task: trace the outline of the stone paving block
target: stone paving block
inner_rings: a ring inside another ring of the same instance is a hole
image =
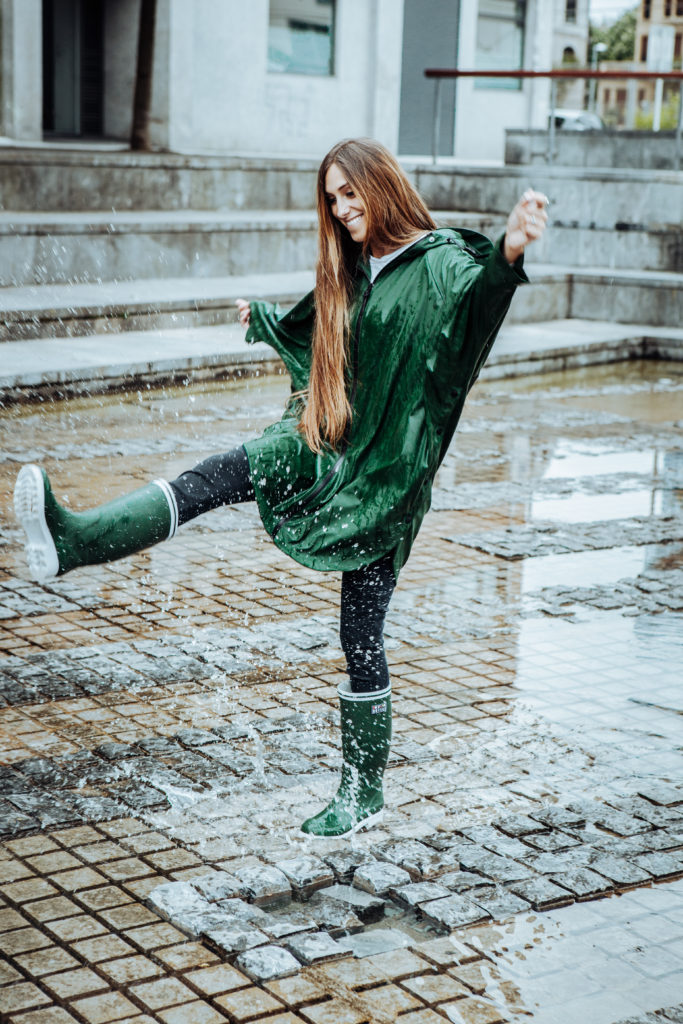
[[[309,917],[310,923],[309,927],[319,926],[328,932],[334,938],[361,931],[363,927],[363,923],[354,912],[335,900],[327,898],[324,890],[315,893],[306,905],[306,912]],[[307,930],[303,924],[298,930]]]
[[[365,892],[354,887],[336,884],[325,888],[325,897],[339,902],[343,905],[352,909],[355,914],[366,924],[374,923],[382,919],[385,911],[386,901],[381,898]]]
[[[411,881],[411,876],[408,871],[392,863],[377,861],[359,867],[354,873],[353,886],[377,896],[387,895],[391,890],[408,885]]]
[[[8,963],[4,962],[0,962],[0,986],[15,982],[22,979],[22,975],[13,967]],[[18,958],[17,962],[21,962]],[[30,972],[37,976],[34,972]],[[76,962],[74,959],[74,965]]]
[[[580,812],[576,812],[558,805],[547,805],[539,809],[533,809],[528,816],[552,828],[579,829],[585,828],[586,822],[586,816]]]
[[[543,831],[543,825],[534,817],[522,814],[510,815],[505,818],[494,823],[496,827],[509,836],[517,838],[538,833]]]
[[[249,978],[244,974],[228,964],[219,964],[209,967],[191,971],[184,975],[184,980],[204,995],[211,996],[231,991],[235,989],[249,985]]]
[[[677,877],[683,874],[683,859],[673,854],[661,853],[649,853],[647,854],[640,854],[633,857],[633,861],[636,865],[649,873],[654,879],[658,880]]]
[[[413,881],[419,881],[428,876],[436,869],[435,864],[438,863],[434,850],[417,840],[393,841],[383,845],[375,851],[383,860],[402,868],[409,873]]]
[[[79,966],[78,960],[65,950],[56,946],[48,946],[36,951],[16,956],[15,960],[22,968],[35,978],[39,978],[46,974],[54,973]]]
[[[400,904],[409,908],[416,908],[422,903],[435,899],[445,897],[450,895],[450,890],[446,887],[433,882],[423,882],[419,883],[414,883],[390,890],[392,898]]]
[[[62,920],[51,921],[45,925],[49,931],[63,941],[68,942],[101,934],[106,931],[105,925],[86,914],[73,916]]]
[[[66,1010],[62,1008],[54,1006],[45,1006],[38,1010],[26,1013],[23,1013],[19,1016],[11,1018],[11,1024],[75,1024],[76,1018]],[[141,1018],[138,1018],[139,1024],[143,1024]]]
[[[227,1019],[225,1015],[217,1010],[205,1004],[198,1002],[191,1002],[181,1006],[159,1011],[158,1017],[166,1024],[189,1024],[190,1020],[194,1024],[223,1024]],[[137,1018],[130,1024],[138,1024]]]
[[[209,913],[212,908],[210,902],[189,882],[176,881],[164,883],[154,888],[145,901],[147,905],[156,913],[170,921],[182,914],[196,914]]]
[[[372,967],[391,980],[398,981],[404,978],[425,973],[425,964],[423,959],[406,949],[398,949],[393,951],[378,955],[372,959]]]
[[[239,884],[240,892],[233,895],[241,895],[249,898],[257,905],[262,906],[282,904],[288,901],[291,897],[292,889],[289,878],[281,869],[266,865],[236,868],[235,875]]]
[[[145,980],[163,973],[163,968],[146,957],[139,955],[133,955],[112,960],[99,964],[99,970],[112,980],[115,984],[124,986],[137,981]]]
[[[396,928],[372,928],[363,932],[343,937],[338,940],[341,947],[358,958],[371,957],[407,947],[410,941],[405,932]]]
[[[324,987],[300,973],[264,982],[266,989],[288,1006],[295,1009],[306,1004],[321,1001],[325,998],[326,992]],[[344,965],[344,960],[329,965],[329,967]],[[297,973],[299,970],[299,965],[297,961]]]
[[[195,994],[180,979],[169,977],[164,977],[159,979],[130,986],[129,993],[141,1002],[149,1009],[153,1011],[191,1001]]]
[[[14,956],[18,954],[35,950],[51,945],[51,940],[39,930],[31,927],[24,927],[0,934],[0,951],[8,955]]]
[[[528,908],[528,903],[503,886],[485,887],[474,890],[468,895],[470,899],[488,913],[493,920],[503,920],[516,914],[525,912]]]
[[[34,984],[27,982],[20,982],[11,985],[1,990],[3,1015],[22,1010],[30,1009],[51,1003],[51,999]]]
[[[239,880],[234,876],[225,871],[211,870],[192,879],[191,884],[199,893],[203,897],[211,902],[239,897],[241,888]]]
[[[203,944],[199,942],[186,942],[181,944],[160,949],[155,951],[155,957],[171,969],[177,971],[185,970],[192,967],[204,967],[217,962],[218,958]]]
[[[324,861],[312,856],[303,856],[277,862],[277,867],[287,878],[296,892],[302,897],[308,896],[317,889],[332,885],[335,881],[332,870]]]
[[[602,876],[591,870],[584,868],[569,872],[551,875],[551,881],[568,890],[578,899],[594,896],[611,891],[612,887],[611,883]]]
[[[246,951],[236,958],[236,966],[253,980],[260,983],[294,974],[299,970],[300,964],[291,953],[279,946],[267,945]]]
[[[393,1022],[402,1014],[415,1009],[422,1008],[423,1003],[412,994],[394,984],[389,984],[359,993],[357,1005],[366,1014],[369,1021],[380,1021]]]
[[[509,858],[500,856],[477,846],[462,852],[460,858],[461,867],[465,870],[472,870],[478,872],[499,883],[515,882],[532,876],[532,872],[528,868]]]
[[[367,1015],[342,998],[333,997],[332,999],[325,1002],[300,1008],[298,1012],[303,1019],[311,1024],[369,1024]]]
[[[481,955],[452,935],[449,935],[411,945],[412,949],[431,964],[441,968],[470,963],[479,959]]]
[[[490,916],[486,910],[460,895],[456,894],[430,901],[420,905],[420,911],[426,919],[442,927],[452,930],[459,927],[488,919]]]
[[[114,992],[88,997],[74,1001],[72,1008],[90,1024],[108,1024],[112,1021],[117,1021],[124,1017],[131,1017],[139,1013],[137,1007],[121,993]]]
[[[88,963],[95,963],[129,955],[136,952],[133,946],[120,937],[113,935],[107,935],[100,937],[79,941],[72,944],[73,952],[84,959]]]
[[[449,871],[438,875],[435,880],[440,885],[448,889],[450,892],[461,893],[478,888],[491,886],[490,880],[474,872],[457,870],[455,871]]]
[[[401,1024],[443,1024],[444,1018],[441,1014],[427,1008],[410,1012],[402,1016]]]
[[[374,854],[365,850],[342,849],[323,855],[322,859],[332,868],[337,882],[344,884],[351,883],[356,868],[375,860]]]
[[[52,975],[43,979],[43,983],[54,995],[63,1000],[68,1000],[80,995],[93,994],[111,988],[104,980],[88,968],[80,968]]]
[[[257,1017],[285,1009],[281,1002],[263,989],[251,986],[253,987],[237,990],[217,997],[216,1002],[222,1009],[226,1010],[231,1020],[238,1022],[249,1021]]]
[[[430,1007],[451,1000],[472,995],[470,990],[464,985],[453,977],[446,973],[436,973],[433,972],[407,979],[402,982],[403,987],[416,996]]]
[[[537,877],[525,881],[513,883],[509,888],[516,895],[529,902],[535,910],[539,910],[568,905],[573,901],[573,896],[549,880],[543,877]]]
[[[326,933],[322,932],[315,933],[305,933],[289,937],[283,945],[302,963],[307,965],[322,962],[330,959],[334,959],[345,955],[346,950]]]

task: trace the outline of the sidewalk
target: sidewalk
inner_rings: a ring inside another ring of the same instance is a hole
[[[395,725],[383,824],[351,841],[314,843],[298,831],[300,821],[332,795],[340,764],[335,687],[344,674],[337,636],[339,575],[313,573],[288,560],[265,538],[253,506],[217,510],[184,527],[172,542],[107,566],[90,567],[44,586],[27,581],[9,503],[18,464],[38,458],[74,510],[160,475],[171,478],[209,453],[240,443],[277,417],[289,392],[285,377],[275,376],[5,409],[0,417],[0,879],[0,1019],[11,1024],[236,1024],[664,1024],[683,1021],[683,805],[680,684],[683,547],[680,363],[649,361],[585,367],[586,326],[577,321],[503,333],[489,374],[471,395],[463,423],[437,477],[433,505],[392,601],[385,632],[394,691]],[[496,380],[504,360],[526,364],[569,359],[577,370]],[[590,324],[599,348],[644,343],[628,327]],[[148,359],[127,334],[105,339],[120,367]],[[191,334],[224,346],[236,329]],[[86,364],[74,340],[72,370]]]

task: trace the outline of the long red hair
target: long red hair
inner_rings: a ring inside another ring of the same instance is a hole
[[[321,452],[325,447],[338,448],[353,414],[346,391],[346,369],[348,357],[349,310],[353,294],[356,264],[361,253],[366,257],[376,244],[380,250],[398,248],[410,241],[417,229],[433,230],[436,226],[426,206],[394,157],[382,144],[370,139],[354,139],[341,141],[331,149],[320,165],[317,182],[318,246],[315,292],[315,318],[312,345],[312,366],[300,427],[311,450]],[[363,244],[353,242],[348,231],[331,212],[326,189],[327,171],[335,163],[363,205],[367,226],[366,238]]]

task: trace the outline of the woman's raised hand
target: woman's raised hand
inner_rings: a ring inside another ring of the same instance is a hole
[[[511,212],[508,218],[503,251],[506,259],[510,264],[515,262],[529,243],[539,239],[545,230],[548,219],[546,209],[549,201],[543,193],[528,189],[520,199]]]
[[[248,327],[250,320],[250,303],[243,299],[236,299],[236,304],[238,311],[239,322],[244,327]]]

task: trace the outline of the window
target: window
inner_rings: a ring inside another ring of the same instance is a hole
[[[683,16],[683,0],[677,0],[676,7],[676,16],[679,17]]]
[[[683,34],[680,32],[675,33],[674,46],[674,60],[680,64],[682,53]]]
[[[649,19],[651,11],[651,0],[643,0],[643,8],[642,13],[643,19]]]
[[[480,0],[477,24],[476,49],[476,67],[480,69],[509,69],[514,70],[521,69],[523,65],[526,0]],[[475,88],[513,89],[521,90],[521,79],[475,79]]]
[[[640,42],[640,61],[644,63],[647,61],[648,41],[648,36],[646,34],[641,37]]]
[[[665,0],[664,13],[665,18],[671,17],[672,9],[672,0]]]
[[[565,22],[570,23],[576,23],[577,15],[577,0],[566,0],[565,5]]]
[[[268,43],[268,71],[327,76],[334,74],[334,29],[336,0],[270,0],[270,9]]]

